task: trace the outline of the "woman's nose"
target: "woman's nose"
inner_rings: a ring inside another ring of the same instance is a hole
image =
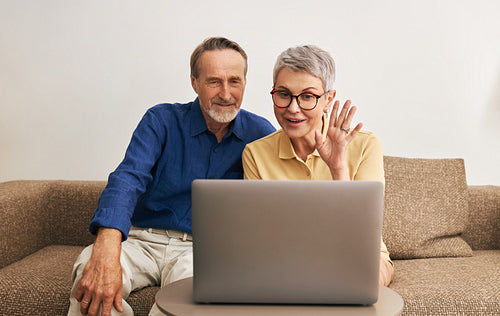
[[[293,96],[290,104],[287,109],[288,109],[288,111],[295,113],[300,111],[300,108],[298,104],[298,100],[297,97]]]

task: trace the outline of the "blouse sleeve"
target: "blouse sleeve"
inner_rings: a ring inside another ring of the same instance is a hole
[[[360,154],[360,159],[351,178],[355,180],[361,180],[380,181],[385,184],[383,161],[383,154],[381,141],[375,135],[370,133],[364,142],[362,150]]]
[[[242,156],[242,162],[244,173],[244,179],[247,180],[260,180],[262,179],[260,175],[259,174],[255,161],[250,149],[249,149],[248,145],[247,145],[244,150]]]

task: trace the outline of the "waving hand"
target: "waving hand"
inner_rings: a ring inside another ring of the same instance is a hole
[[[347,146],[361,129],[363,125],[359,122],[352,130],[350,126],[356,111],[356,107],[351,105],[351,101],[347,100],[338,115],[340,101],[335,101],[330,118],[328,129],[325,139],[323,139],[320,131],[316,130],[315,139],[316,137],[316,147],[321,157],[328,165],[332,174],[332,178],[335,180],[350,180],[348,167],[346,157],[346,150]]]

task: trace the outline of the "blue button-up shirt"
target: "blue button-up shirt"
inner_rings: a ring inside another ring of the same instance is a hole
[[[95,234],[100,226],[120,229],[124,240],[128,237],[130,226],[173,229],[191,233],[191,182],[195,179],[203,178],[226,179],[236,179],[244,177],[241,159],[242,152],[246,144],[274,132],[275,128],[266,119],[241,109],[235,120],[230,123],[229,130],[219,144],[214,133],[209,131],[200,108],[199,99],[187,104],[160,104],[149,109],[136,128],[123,160],[114,172],[110,174],[106,188],[102,193],[90,225],[90,231]]]

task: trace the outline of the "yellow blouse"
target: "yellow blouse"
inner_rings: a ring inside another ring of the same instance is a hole
[[[332,180],[331,172],[316,150],[307,157],[305,162],[295,154],[291,141],[281,128],[272,134],[248,144],[244,149],[242,159],[245,179],[276,180]],[[346,151],[350,178],[354,180],[361,180],[380,181],[385,183],[384,175],[382,145],[379,139],[371,132],[360,131],[349,144]],[[381,253],[383,257],[390,261],[389,254],[386,246],[382,240],[381,245]],[[323,130],[323,135],[326,136],[326,126]]]

